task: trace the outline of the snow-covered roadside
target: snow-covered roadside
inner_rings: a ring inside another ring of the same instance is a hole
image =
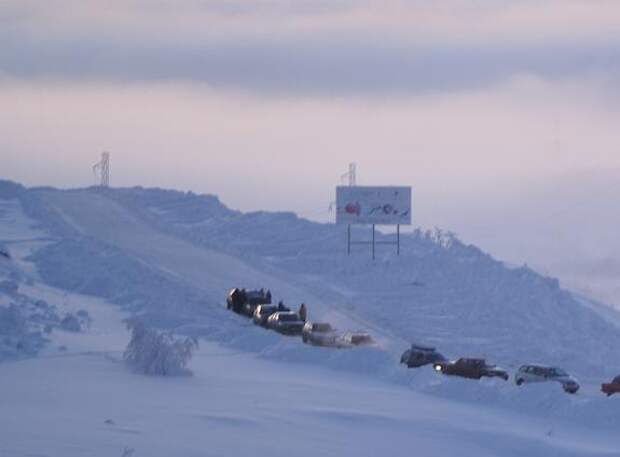
[[[6,389],[14,395],[39,397],[47,423],[63,423],[61,440],[39,427],[34,435],[28,435],[27,423],[37,412],[37,404],[23,404],[30,411],[11,435],[10,443],[38,442],[37,436],[62,446],[74,439],[69,431],[81,417],[103,429],[85,428],[84,435],[92,440],[78,446],[83,455],[105,455],[88,452],[103,447],[115,453],[110,444],[148,450],[147,455],[175,455],[173,445],[186,452],[179,455],[212,455],[260,452],[278,455],[285,449],[301,447],[297,441],[309,442],[312,452],[372,455],[389,450],[393,455],[410,454],[413,440],[428,456],[439,450],[452,453],[462,448],[472,455],[603,455],[620,446],[616,436],[616,399],[603,399],[596,391],[575,399],[545,391],[552,386],[517,391],[511,384],[493,381],[480,383],[441,377],[429,371],[407,370],[398,365],[399,344],[407,344],[385,335],[392,344],[375,351],[331,351],[302,345],[298,339],[285,338],[255,327],[246,320],[225,311],[217,302],[195,325],[210,325],[219,343],[205,343],[190,367],[195,371],[195,377],[156,381],[129,373],[120,362],[120,355],[128,339],[114,305],[47,287],[34,280],[20,284],[20,292],[47,300],[63,311],[89,310],[94,325],[83,334],[52,333],[52,343],[40,359],[9,364],[17,373],[0,366],[0,373],[7,376]],[[172,239],[129,217],[126,211],[103,206],[92,210],[115,215],[116,227],[88,217],[78,220],[105,240],[120,245],[147,267],[175,277],[180,284],[223,298],[225,290],[214,292],[219,282],[228,284],[245,279],[283,290],[295,301],[309,296],[303,288],[291,287],[287,280],[242,264],[239,260]],[[337,312],[316,297],[333,321],[358,323],[353,314]],[[149,435],[136,441],[113,441],[108,433],[115,424],[119,435]],[[77,394],[85,403],[69,402],[57,412],[59,401],[42,398],[45,391],[62,400]],[[110,417],[108,403],[124,413],[118,418],[92,416],[92,409],[101,408]],[[198,426],[188,416],[193,407],[207,419]],[[84,216],[81,199],[67,204],[79,216]],[[99,397],[118,396],[102,405],[89,397],[95,391]],[[28,378],[29,392],[14,388],[21,377]],[[124,230],[129,243],[109,238]],[[172,437],[171,445],[153,438],[153,434]],[[70,446],[48,455],[72,455]],[[23,448],[5,448],[16,453],[29,449],[25,443]],[[135,433],[143,423],[150,433]],[[8,399],[7,403],[18,409],[19,402]],[[286,438],[277,435],[270,441],[273,433],[285,431]],[[84,266],[79,262],[71,266],[76,271]],[[258,415],[252,412],[255,406],[263,408]],[[70,388],[73,379],[80,383]],[[192,447],[194,440],[202,449]],[[175,283],[174,293],[182,286]],[[157,454],[164,448],[169,454]],[[109,418],[113,423],[101,424]]]
[[[526,266],[509,267],[473,246],[464,244],[445,231],[418,231],[401,237],[401,257],[394,256],[389,249],[379,249],[377,260],[373,261],[358,248],[348,258],[343,250],[347,230],[332,224],[317,224],[299,218],[292,213],[238,213],[228,209],[212,196],[202,196],[158,189],[134,189],[78,190],[69,193],[80,193],[86,205],[90,195],[102,196],[119,203],[148,226],[173,237],[185,240],[196,248],[220,251],[241,259],[248,265],[300,290],[309,291],[330,309],[346,315],[349,320],[370,327],[373,333],[387,337],[384,346],[406,346],[411,341],[422,341],[436,345],[450,357],[465,355],[486,357],[511,369],[535,361],[561,366],[581,378],[608,378],[616,375],[620,361],[620,332],[578,301],[553,278],[541,275]],[[368,235],[361,228],[354,236],[360,240]],[[311,312],[315,307],[314,302],[309,302]]]
[[[620,445],[620,439],[610,435],[560,424],[552,427],[543,420],[494,410],[481,405],[476,407],[413,392],[405,387],[383,382],[371,377],[300,364],[293,365],[265,360],[249,353],[230,350],[213,343],[203,343],[190,365],[195,375],[190,377],[154,378],[132,373],[119,359],[128,338],[121,321],[123,315],[112,306],[92,297],[79,296],[36,285],[29,291],[57,305],[85,307],[93,317],[92,327],[79,336],[59,332],[52,335],[53,343],[41,357],[0,365],[0,455],[15,456],[109,457],[131,452],[134,457],[234,455],[297,456],[421,455],[430,456],[460,455],[467,456],[577,456],[614,455]],[[54,352],[59,344],[66,344],[69,350]]]
[[[139,262],[175,283],[198,291],[209,305],[218,307],[217,312],[222,311],[221,307],[227,291],[233,286],[258,287],[268,286],[276,293],[277,300],[281,299],[291,306],[295,306],[304,301],[312,304],[310,317],[323,319],[329,318],[333,324],[343,329],[357,329],[369,325],[357,317],[342,312],[330,303],[318,297],[312,289],[297,287],[262,268],[255,268],[233,256],[203,247],[198,247],[178,238],[159,232],[131,214],[128,210],[109,198],[95,193],[78,192],[66,194],[52,193],[43,193],[43,199],[59,211],[75,230],[122,250],[133,260]],[[373,333],[380,341],[382,331],[376,328]],[[199,321],[192,309],[193,322]],[[101,289],[101,296],[108,291]]]
[[[123,316],[113,306],[91,297],[69,294],[34,282],[20,285],[20,292],[55,305],[64,312],[87,309],[93,318],[92,327],[82,334],[54,332],[52,343],[40,358],[0,366],[7,384],[2,391],[11,392],[11,398],[2,399],[13,419],[3,425],[9,445],[1,450],[9,455],[121,455],[124,449],[135,449],[135,455],[213,455],[251,453],[259,455],[313,455],[318,451],[326,455],[368,455],[386,451],[393,455],[409,455],[412,441],[426,455],[438,455],[463,450],[472,455],[517,455],[520,451],[532,455],[556,452],[560,455],[586,455],[613,449],[614,442],[589,431],[567,432],[565,424],[552,430],[546,421],[494,411],[486,407],[480,410],[452,401],[416,394],[405,388],[376,378],[337,372],[319,367],[305,365],[298,360],[326,357],[325,351],[302,347],[297,340],[284,339],[247,325],[243,320],[236,320],[240,332],[247,332],[249,345],[258,338],[270,339],[284,363],[276,363],[206,343],[191,364],[196,376],[169,380],[147,378],[129,373],[119,361],[127,336],[120,321]],[[579,436],[578,444],[566,440],[568,436]],[[367,357],[356,359],[354,352],[349,362],[355,363]]]

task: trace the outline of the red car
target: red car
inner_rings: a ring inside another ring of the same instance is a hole
[[[620,393],[620,375],[614,378],[611,383],[605,383],[601,385],[601,391],[607,395],[607,396],[611,396],[615,393]]]

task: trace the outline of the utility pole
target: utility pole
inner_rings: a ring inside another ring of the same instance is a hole
[[[110,154],[107,152],[103,152],[101,157],[101,161],[97,163],[92,167],[95,177],[96,181],[96,185],[103,187],[109,187],[110,161]]]
[[[349,171],[341,176],[341,181],[348,180],[348,185],[351,186],[355,186],[356,184],[356,163],[350,163],[349,166]]]

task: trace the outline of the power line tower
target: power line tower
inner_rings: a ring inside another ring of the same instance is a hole
[[[107,152],[103,152],[101,157],[101,161],[97,163],[93,166],[93,172],[95,176],[96,181],[96,185],[103,187],[109,187],[110,160],[110,154]]]
[[[356,163],[350,163],[349,166],[349,171],[341,176],[341,181],[349,180],[348,181],[348,185],[351,186],[355,186],[356,184]]]
[[[356,163],[351,162],[349,165],[348,172],[341,175],[340,181],[343,186],[345,183],[349,186],[356,186]],[[336,201],[331,201],[327,211],[331,213],[336,205]]]

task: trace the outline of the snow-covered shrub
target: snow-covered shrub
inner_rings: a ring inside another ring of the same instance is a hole
[[[0,242],[0,258],[11,259],[11,257],[10,253],[8,249],[4,244]]]
[[[79,309],[75,314],[79,321],[82,327],[90,327],[91,323],[92,323],[92,319],[90,315],[87,310]]]
[[[0,361],[7,359],[16,358],[36,354],[43,346],[47,341],[40,332],[36,328],[30,328],[27,318],[22,309],[17,304],[12,304],[7,307],[0,306]]]
[[[3,280],[5,281],[0,281],[0,291],[13,295],[17,293],[19,287],[17,283],[17,282],[10,280]]]
[[[137,319],[127,319],[126,324],[131,333],[131,339],[124,353],[124,359],[131,367],[141,373],[149,375],[158,375],[163,376],[187,374],[191,373],[186,368],[194,350],[198,347],[198,341],[194,338],[176,338],[170,333],[161,331],[151,328],[147,328],[143,322]]]
[[[82,328],[79,320],[75,315],[71,313],[67,313],[60,323],[61,328],[66,331],[73,332],[80,332]]]
[[[44,300],[39,299],[34,302],[34,306],[37,308],[43,309],[46,310],[50,308],[50,305]]]
[[[27,329],[26,320],[18,306],[16,304],[12,304],[8,307],[0,307],[0,335],[19,335],[24,333]]]

